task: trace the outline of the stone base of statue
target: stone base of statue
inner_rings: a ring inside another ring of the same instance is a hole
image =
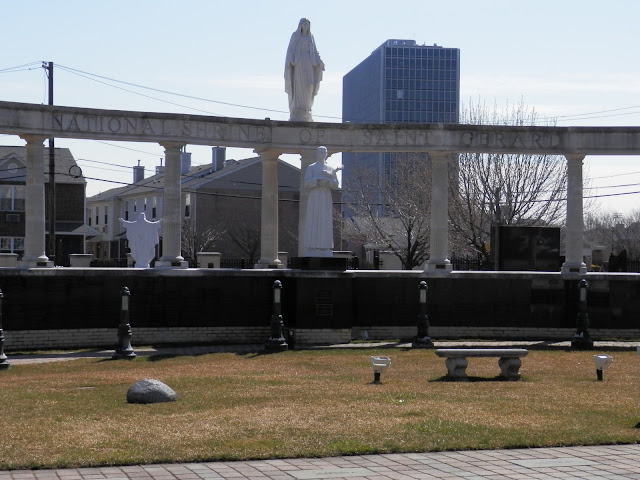
[[[594,343],[592,339],[588,335],[580,334],[575,334],[571,341],[571,347],[577,349],[588,350],[593,349]]]
[[[421,338],[417,337],[413,340],[412,344],[412,348],[423,348],[427,349],[434,348],[434,344],[430,337],[426,336]]]
[[[344,271],[348,269],[348,258],[326,257],[291,257],[291,269],[308,270],[321,270]]]
[[[189,268],[187,261],[181,260],[167,260],[169,261],[161,260],[156,260],[154,267],[157,268]]]

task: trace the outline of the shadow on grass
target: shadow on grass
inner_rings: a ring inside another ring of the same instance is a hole
[[[434,379],[429,380],[429,383],[436,383],[440,382],[453,383],[459,383],[482,382],[513,382],[517,380],[509,380],[506,378],[499,375],[495,377],[487,377],[467,376],[465,380],[460,380],[444,375],[444,376]]]

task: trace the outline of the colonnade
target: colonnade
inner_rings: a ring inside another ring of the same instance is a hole
[[[26,189],[25,208],[25,252],[20,264],[21,268],[50,267],[54,266],[45,253],[45,204],[44,141],[47,137],[39,135],[21,135],[27,143]],[[185,144],[177,142],[163,142],[165,157],[164,211],[162,228],[163,254],[156,263],[156,267],[175,268],[186,268],[187,264],[181,254],[181,223],[180,151]],[[449,160],[455,152],[429,151],[432,161],[431,221],[430,258],[427,263],[426,272],[432,274],[446,274],[452,270],[452,265],[448,257],[449,239],[448,222]],[[275,149],[256,150],[262,160],[261,252],[258,268],[281,268],[282,264],[278,258],[278,157],[282,153]],[[582,168],[585,154],[567,154],[567,206],[566,229],[566,260],[562,267],[562,273],[586,273],[587,269],[582,257],[583,241],[583,181]],[[315,160],[315,150],[305,149],[302,153],[300,177],[301,181],[307,166]],[[306,195],[301,187],[300,200],[299,225],[304,226],[306,212]],[[298,243],[304,244],[301,235]],[[303,235],[303,227],[298,230]]]
[[[451,159],[455,152],[437,152],[429,152],[432,163],[432,170],[430,256],[426,266],[426,272],[432,274],[446,274],[452,271],[452,265],[448,257],[449,244],[448,209],[449,176],[448,167]],[[586,155],[578,154],[565,155],[567,163],[566,257],[561,272],[567,274],[583,274],[588,271],[583,259],[583,162]],[[263,177],[262,194],[262,221],[261,256],[259,266],[267,268],[276,268],[282,266],[278,258],[278,204],[277,163],[278,153],[272,150],[258,151],[262,158]],[[305,151],[301,154],[301,183],[299,221],[300,226],[305,225],[306,209],[306,198],[302,184],[302,179],[307,166],[314,161],[315,152]],[[303,244],[304,229],[299,227],[299,244]]]

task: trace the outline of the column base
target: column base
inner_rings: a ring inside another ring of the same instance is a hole
[[[45,257],[29,258],[24,258],[18,261],[18,268],[26,269],[35,268],[52,268],[55,266],[53,261],[49,260],[46,256]]]
[[[255,263],[254,269],[282,269],[286,266],[277,258],[273,260],[265,259],[260,259],[256,265]]]
[[[561,274],[569,274],[582,275],[587,273],[587,268],[585,263],[581,262],[565,262],[561,268]]]
[[[453,271],[453,266],[451,262],[447,259],[443,259],[439,260],[435,259],[436,260],[429,260],[424,271],[431,274],[435,273],[448,274]]]
[[[177,260],[156,260],[154,268],[168,268],[181,269],[185,269],[189,268],[187,261],[181,260],[175,259]]]

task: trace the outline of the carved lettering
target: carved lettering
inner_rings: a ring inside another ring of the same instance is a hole
[[[135,135],[137,128],[137,120],[133,120],[128,118],[125,118],[125,123],[126,133],[131,134],[129,133],[134,133]]]
[[[473,133],[469,132],[464,132],[462,135],[462,143],[466,146],[471,146],[473,141]]]
[[[302,129],[299,134],[299,138],[302,143],[306,144],[310,142],[312,137],[311,132],[307,129]]]
[[[250,128],[249,126],[243,127],[244,126],[239,126],[239,139],[242,140],[249,140],[250,138],[250,133],[249,135]]]
[[[76,116],[74,115],[69,123],[67,127],[67,130],[80,130],[80,128],[77,122]]]
[[[120,132],[121,126],[121,121],[117,118],[110,118],[108,122],[108,129],[113,133],[115,133]]]
[[[534,144],[539,147],[543,147],[543,146],[540,140],[540,135],[538,134],[532,134],[531,137]]]
[[[142,133],[147,134],[154,134],[154,131],[152,127],[151,122],[147,119],[145,119],[143,120]]]
[[[168,121],[164,120],[162,122],[162,133],[163,135],[167,135],[171,134],[170,128],[169,130],[167,127],[167,122]]]
[[[516,134],[516,135],[511,146],[514,147],[518,146],[519,147],[524,147],[524,142],[523,144],[522,140],[518,134]]]
[[[386,136],[382,130],[378,135],[377,138],[376,144],[379,145],[388,145],[387,137]]]
[[[52,116],[52,128],[56,128],[63,129],[62,124],[62,116],[56,116],[54,113]]]
[[[223,128],[223,126],[217,124],[213,126],[215,131],[213,137],[219,139],[225,139],[226,137],[225,132]]]

